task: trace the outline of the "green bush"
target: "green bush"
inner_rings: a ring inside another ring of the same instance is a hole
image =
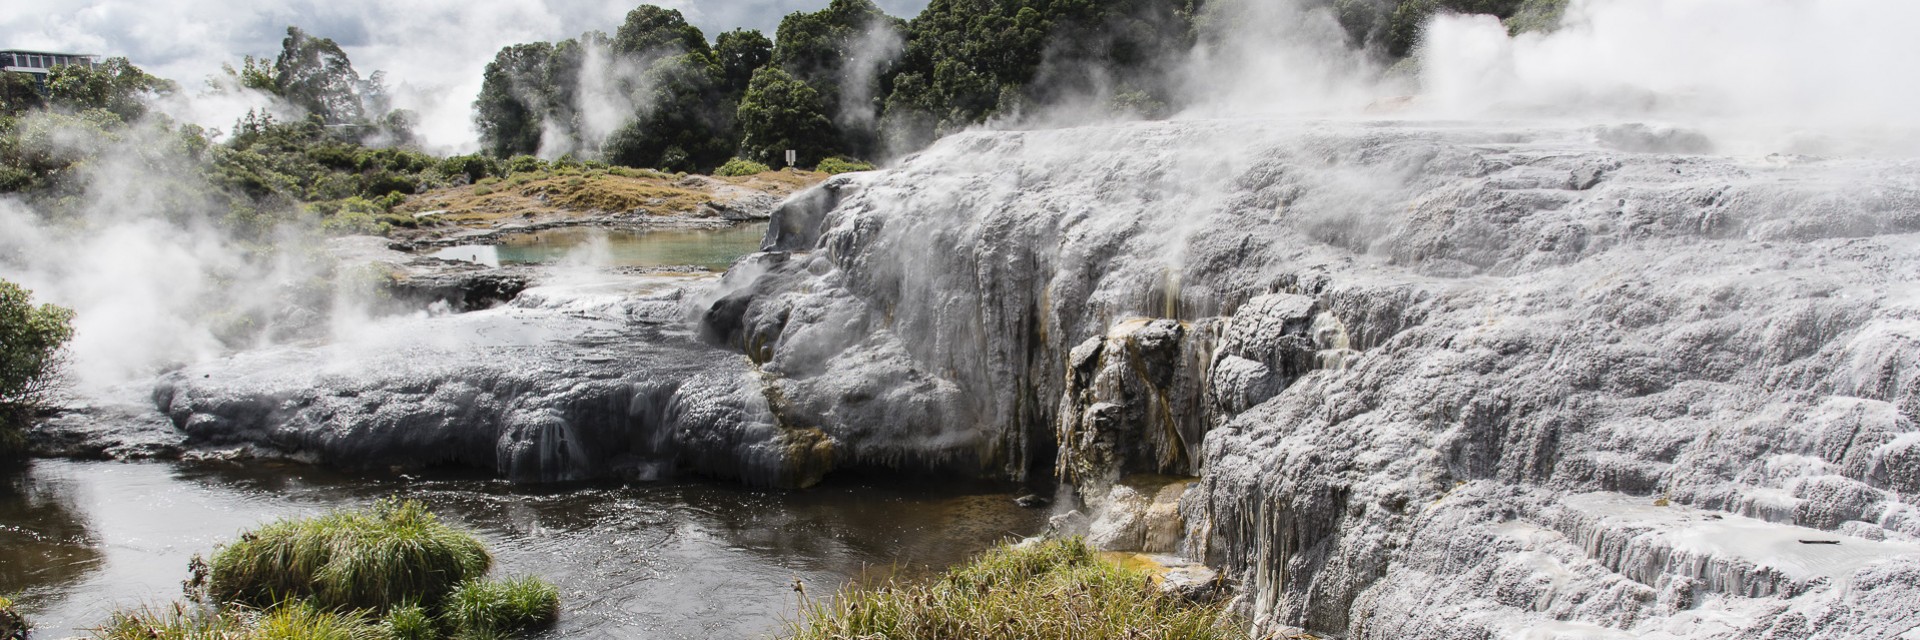
[[[952,638],[1021,640],[1078,639],[1158,639],[1205,640],[1241,637],[1237,624],[1216,605],[1198,605],[1161,592],[1144,574],[1103,559],[1080,539],[1048,542],[1026,548],[1000,547],[928,584],[889,583],[875,588],[855,589],[832,599],[806,602],[794,631],[795,640]]]
[[[243,535],[240,540],[217,550],[210,564],[209,594],[218,602],[270,607],[285,600],[311,598],[316,605],[329,609],[347,608],[385,611],[399,604],[417,602],[432,608],[458,585],[485,574],[493,561],[479,539],[441,523],[418,502],[385,499],[365,511],[341,511],[310,519],[284,519]]]
[[[17,455],[24,450],[24,439],[20,432],[32,415],[51,402],[60,385],[64,346],[73,335],[71,310],[50,304],[34,306],[31,292],[5,280],[0,280],[0,459]]]
[[[392,608],[383,619],[381,625],[386,636],[391,640],[435,640],[439,636],[432,619],[422,607],[410,604]]]
[[[507,168],[510,173],[537,172],[544,171],[548,168],[548,164],[537,157],[528,155],[521,155],[510,158],[507,162]]]
[[[477,196],[485,196],[490,195],[495,192],[490,185],[482,184],[474,188],[473,193]]]
[[[732,177],[749,176],[767,172],[772,170],[768,165],[736,157],[724,164],[715,171],[715,175],[726,177]]]
[[[327,232],[340,235],[363,234],[383,234],[389,230],[389,225],[380,219],[386,215],[386,210],[374,202],[355,196],[332,202],[319,202],[308,206],[309,211],[320,217],[321,228]]]
[[[834,174],[874,170],[875,166],[870,163],[837,157],[830,157],[820,162],[816,170],[823,173]]]
[[[471,580],[460,585],[443,603],[443,618],[462,638],[469,634],[514,633],[536,629],[552,624],[558,617],[558,590],[539,578],[531,576],[498,581]]]

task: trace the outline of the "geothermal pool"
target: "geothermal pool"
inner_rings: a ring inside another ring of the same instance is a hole
[[[853,578],[893,571],[917,573],[952,564],[1010,536],[1036,533],[1046,513],[1017,507],[1007,487],[876,485],[842,482],[796,492],[757,491],[733,486],[685,482],[627,485],[528,486],[472,477],[347,474],[301,465],[263,463],[208,465],[37,460],[22,471],[0,475],[0,593],[14,595],[45,639],[81,635],[115,608],[178,600],[189,558],[271,519],[360,506],[391,494],[423,500],[444,519],[482,535],[496,556],[494,575],[538,574],[561,588],[563,612],[557,627],[542,637],[749,638],[778,636],[798,610],[792,582],[799,578],[815,596],[829,594]]]
[[[570,259],[586,260],[595,266],[616,267],[675,267],[690,266],[712,271],[723,271],[740,256],[757,251],[768,227],[766,222],[735,225],[724,229],[659,229],[633,230],[572,227],[503,236],[498,243],[451,246],[435,251],[432,257],[478,263],[489,266],[532,265],[552,264]]]

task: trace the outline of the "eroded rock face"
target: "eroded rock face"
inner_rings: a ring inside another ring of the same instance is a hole
[[[759,376],[745,357],[703,344],[687,329],[685,289],[678,283],[611,277],[607,281],[529,289],[509,307],[443,317],[386,319],[323,347],[262,349],[181,369],[162,378],[153,395],[156,404],[197,448],[247,446],[347,467],[372,468],[453,465],[489,470],[511,479],[534,482],[604,478],[648,479],[692,473],[776,486],[802,486],[816,482],[832,462],[831,444],[814,431],[785,427],[769,411]]]
[[[1081,480],[1150,472],[1199,473],[1184,503],[1184,551],[1227,571],[1260,628],[1300,627],[1359,638],[1497,637],[1531,629],[1689,637],[1888,637],[1920,625],[1920,587],[1911,581],[1920,522],[1912,497],[1920,396],[1920,174],[1903,161],[1707,158],[1712,142],[1634,127],[1580,129],[1369,123],[1189,122],[954,136],[892,171],[844,178],[775,213],[780,263],[736,282],[725,342],[753,355],[780,394],[776,412],[833,440],[836,466],[942,469],[1014,477],[1057,470]],[[1827,537],[1871,560],[1837,569],[1798,541],[1766,554],[1686,546],[1682,533],[1703,517],[1734,519],[1778,539]],[[1658,502],[1681,519],[1639,513]]]

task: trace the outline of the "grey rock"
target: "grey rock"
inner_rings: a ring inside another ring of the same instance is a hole
[[[1766,165],[1708,156],[1712,142],[1691,132],[1632,125],[1594,129],[1395,123],[1176,122],[953,136],[890,171],[844,177],[775,211],[773,248],[792,256],[733,302],[784,398],[776,413],[823,430],[839,444],[837,464],[1021,477],[1056,469],[1092,484],[1142,471],[1197,470],[1203,478],[1182,503],[1186,552],[1231,576],[1258,631],[1297,628],[1350,637],[1502,637],[1541,627],[1594,636],[1659,633],[1689,637],[1889,637],[1920,608],[1903,576],[1920,521],[1911,494],[1920,390],[1920,187],[1910,162],[1835,158]],[[1580,501],[1592,497],[1738,521],[1770,535],[1847,535],[1869,560],[1815,575],[1742,553],[1689,549],[1673,542],[1694,520],[1605,518]]]

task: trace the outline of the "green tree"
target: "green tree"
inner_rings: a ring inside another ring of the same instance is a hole
[[[872,154],[878,141],[875,118],[890,88],[886,45],[903,42],[907,28],[905,22],[887,15],[870,0],[834,0],[824,9],[810,13],[797,12],[781,20],[772,62],[819,93],[823,107],[836,126],[834,147],[862,155]]]
[[[113,112],[125,121],[132,121],[146,115],[146,99],[156,95],[173,91],[174,83],[148,74],[123,57],[114,57],[96,65],[62,65],[50,70],[47,80],[47,102],[54,106],[75,111],[101,109]]]
[[[71,310],[50,304],[33,305],[31,292],[12,283],[0,279],[0,454],[19,451],[19,431],[36,412],[47,407],[59,387],[64,346],[73,335]]]
[[[689,53],[711,58],[712,53],[703,33],[687,22],[679,11],[652,5],[642,5],[630,11],[616,33],[612,42],[614,53],[625,56],[670,56]]]
[[[910,24],[908,38],[887,103],[888,120],[912,125],[919,140],[985,120],[1026,103],[1047,103],[1107,86],[1137,104],[1165,103],[1173,97],[1165,94],[1165,75],[1194,41],[1194,18],[1202,3],[1198,0],[935,0]]]
[[[800,166],[811,166],[833,152],[832,126],[819,95],[813,88],[776,66],[769,66],[756,73],[738,109],[738,121],[743,136],[741,149],[745,157],[769,164],[784,164],[784,150],[796,150]]]
[[[755,30],[740,29],[720,34],[715,43],[715,56],[721,67],[725,82],[731,94],[737,97],[745,92],[755,72],[772,60],[774,44],[765,35]]]
[[[680,171],[703,171],[718,166],[729,158],[736,145],[734,115],[737,107],[727,95],[722,69],[706,55],[690,53],[659,60],[649,68],[641,85],[652,88],[649,98],[635,119],[615,133],[606,144],[607,159],[615,164]]]
[[[551,43],[538,42],[505,46],[485,69],[481,91],[474,104],[475,117],[483,147],[489,154],[500,157],[534,153],[538,151],[543,121],[551,112],[554,89],[551,79],[555,48]]]
[[[13,117],[44,106],[45,102],[33,77],[29,74],[0,72],[0,117]]]
[[[312,36],[295,27],[288,27],[281,53],[274,63],[275,83],[281,97],[321,118],[327,124],[361,123],[367,118],[361,96],[362,81],[345,52],[331,39]]]

